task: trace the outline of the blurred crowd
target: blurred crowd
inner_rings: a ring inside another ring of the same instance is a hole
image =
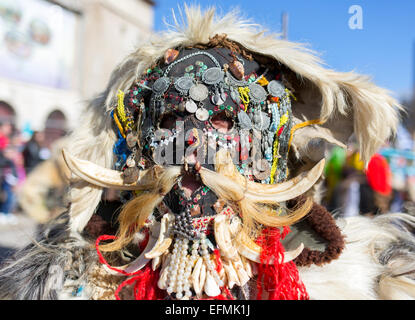
[[[347,150],[337,147],[333,148],[328,159],[325,171],[325,186],[326,192],[322,203],[334,214],[346,217],[363,215],[371,217],[388,212],[401,212],[412,213],[415,206],[414,177],[411,173],[412,161],[415,157],[413,152],[408,150],[400,150],[389,146],[382,149],[372,157],[367,166],[360,160],[360,156],[356,146],[352,144]]]
[[[0,124],[0,217],[0,224],[16,224],[17,220],[14,214],[18,208],[17,197],[18,192],[26,179],[27,175],[41,162],[50,157],[50,151],[45,141],[45,137],[43,132],[33,131],[30,137],[25,136],[9,122],[4,122]]]

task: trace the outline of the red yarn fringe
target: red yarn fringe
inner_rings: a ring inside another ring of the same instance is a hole
[[[289,227],[284,227],[282,234],[278,228],[270,228],[264,229],[257,242],[262,248],[260,256],[261,263],[258,266],[257,291],[257,300],[308,300],[309,296],[304,285],[300,279],[297,268],[294,262],[282,263],[285,250],[280,240],[284,238],[290,231]],[[134,298],[137,300],[158,300],[165,298],[165,293],[158,288],[159,270],[153,271],[149,263],[143,269],[133,273],[128,273],[123,270],[110,266],[105,259],[99,249],[100,241],[113,240],[117,237],[108,235],[102,235],[96,239],[96,250],[98,254],[100,262],[104,264],[110,269],[129,277],[118,286],[115,292],[115,296],[117,300],[121,300],[120,293],[124,287],[133,285]],[[205,300],[235,300],[228,288],[221,288],[222,294]],[[219,252],[215,252],[216,263],[218,273],[222,267]],[[274,261],[278,262],[271,264]]]
[[[117,268],[110,266],[106,260],[103,256],[99,249],[99,245],[101,241],[117,239],[115,236],[107,235],[103,235],[98,237],[95,244],[97,253],[99,258],[99,261],[104,264],[110,269],[114,271],[118,272],[126,276],[130,277],[121,283],[117,288],[115,292],[115,296],[116,300],[121,300],[120,293],[123,288],[127,286],[133,285],[134,300],[159,300],[165,298],[165,293],[159,289],[157,284],[159,277],[159,270],[153,271],[150,264],[147,264],[144,268],[133,273],[129,273]]]
[[[297,268],[294,262],[282,263],[285,250],[280,240],[284,238],[290,231],[289,227],[284,227],[281,235],[279,228],[268,228],[264,229],[261,235],[257,240],[258,244],[262,247],[260,258],[261,263],[258,266],[257,291],[257,300],[308,300],[309,296],[304,285],[300,279]],[[269,263],[275,261],[277,262],[272,264]]]

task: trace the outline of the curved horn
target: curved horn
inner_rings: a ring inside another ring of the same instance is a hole
[[[156,243],[155,244],[151,251],[147,252],[145,255],[146,258],[151,259],[161,256],[170,246],[172,242],[172,238],[168,236],[169,234],[169,227],[174,218],[173,214],[169,213],[167,213],[162,217],[161,222],[159,236]]]
[[[154,185],[155,177],[160,174],[162,168],[157,166],[143,171],[140,171],[139,176],[136,182],[131,184],[126,184],[123,179],[122,172],[105,168],[97,165],[89,161],[79,159],[70,154],[66,149],[62,149],[62,153],[66,164],[71,171],[82,179],[96,186],[107,188],[112,188],[120,190],[143,190],[150,189]]]
[[[297,176],[285,182],[277,184],[262,184],[249,181],[247,186],[247,190],[249,194],[268,195],[273,195],[277,193],[282,194],[286,193],[299,192],[303,193],[309,189],[315,184],[320,177],[323,172],[325,165],[325,159],[322,159],[310,170],[306,172],[303,172]]]
[[[323,172],[325,164],[325,160],[323,159],[309,171],[305,172],[294,178],[286,182],[276,185],[272,185],[253,183],[248,183],[248,188],[245,197],[255,199],[259,197],[264,201],[277,202],[281,202],[296,198],[309,190],[318,180]]]
[[[259,263],[261,263],[260,257],[261,247],[254,242],[245,232],[241,231],[236,238],[236,247],[239,253],[244,257],[249,260]],[[302,242],[297,248],[291,251],[287,251],[284,255],[284,259],[283,264],[293,260],[304,250],[304,246]],[[274,264],[274,262],[271,258],[270,264]]]
[[[161,223],[154,224],[150,231],[150,234],[148,242],[144,250],[135,260],[130,263],[116,268],[129,273],[133,273],[141,269],[153,258],[158,257],[166,251],[172,242],[172,238],[165,238],[165,234],[167,234],[169,222],[172,218],[169,213],[163,216]],[[119,273],[116,273],[109,269],[107,269],[111,274],[118,275],[123,275]],[[158,233],[159,237],[154,236]]]
[[[216,156],[216,161],[215,168],[217,172],[241,185],[246,185],[246,189],[245,196],[252,199],[261,198],[261,202],[280,202],[292,199],[308,191],[318,180],[323,172],[325,164],[325,160],[323,159],[307,172],[302,173],[296,177],[282,183],[276,184],[264,184],[246,180],[239,172],[236,168],[228,151],[224,150],[219,150]]]
[[[146,246],[142,253],[133,261],[123,266],[115,267],[128,273],[133,273],[137,271],[142,269],[151,259],[146,258],[145,255],[148,252],[153,248],[157,240],[157,239],[150,234],[147,245]],[[105,264],[104,267],[110,274],[120,276],[124,276],[124,275],[118,272],[109,269]]]

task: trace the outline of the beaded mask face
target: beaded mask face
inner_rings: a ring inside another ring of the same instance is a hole
[[[218,150],[225,150],[229,152],[239,172],[249,180],[262,183],[283,182],[287,176],[288,145],[292,123],[290,92],[283,84],[281,71],[273,65],[263,65],[254,60],[251,56],[245,57],[237,55],[227,48],[211,48],[206,50],[190,49],[179,51],[172,49],[166,52],[164,61],[151,69],[136,82],[123,98],[123,108],[118,107],[113,114],[121,134],[119,144],[122,148],[116,149],[118,160],[116,168],[124,171],[124,178],[128,183],[137,180],[139,170],[155,164],[164,165],[185,165],[187,170],[195,165],[213,169]],[[214,215],[213,205],[217,199],[207,187],[199,183],[197,175],[191,180],[191,171],[188,176],[180,180],[175,190],[179,190],[180,196],[174,196],[177,192],[169,193],[169,206],[181,211],[175,204],[185,204],[192,207],[192,215]],[[187,189],[187,198],[183,192],[183,188]]]

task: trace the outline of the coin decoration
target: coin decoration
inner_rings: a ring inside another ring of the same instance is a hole
[[[204,85],[200,83],[194,85],[190,88],[189,93],[190,97],[195,101],[201,101],[205,100],[208,96],[209,95],[209,91],[208,88]]]
[[[267,86],[267,89],[269,94],[274,97],[281,97],[285,92],[285,90],[281,82],[274,80],[271,80]]]
[[[174,83],[174,86],[177,91],[181,94],[183,95],[187,95],[191,87],[193,86],[194,82],[193,78],[186,76],[178,78],[177,78]]]

